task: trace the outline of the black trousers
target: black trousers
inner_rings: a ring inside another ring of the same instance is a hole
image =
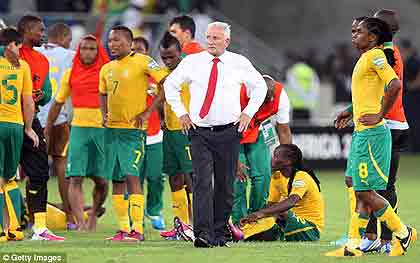
[[[388,182],[386,190],[377,191],[378,194],[385,198],[396,211],[396,206],[398,202],[395,183],[397,179],[397,174],[399,166],[400,154],[402,152],[407,151],[408,148],[409,130],[399,130],[391,129],[392,141],[392,150],[391,157],[390,170],[388,178]],[[385,223],[381,223],[381,240],[392,240],[392,231],[388,229]],[[377,219],[372,215],[366,228],[366,233],[377,233]]]
[[[39,145],[37,148],[33,147],[33,141],[25,134],[23,143],[20,163],[25,173],[29,180],[27,187],[27,197],[26,195],[29,210],[31,213],[46,212],[47,200],[48,197],[47,184],[49,177],[49,170],[47,148],[46,142],[43,134],[43,130],[38,118],[34,118],[32,128],[39,137]]]
[[[239,154],[239,149],[241,134],[237,131],[238,125],[229,124],[224,126],[215,126],[212,130],[198,127],[189,131],[189,135],[191,142],[192,163],[194,172],[193,183],[193,205],[194,227],[194,233],[196,237],[200,237],[211,242],[218,241],[226,241],[229,237],[229,232],[227,226],[228,221],[231,214],[233,202],[233,185]]]

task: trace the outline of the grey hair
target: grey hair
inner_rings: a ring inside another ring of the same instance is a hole
[[[212,27],[217,27],[221,29],[223,29],[225,36],[230,39],[231,33],[230,25],[226,23],[218,21],[210,23],[209,23],[207,27],[207,31]]]

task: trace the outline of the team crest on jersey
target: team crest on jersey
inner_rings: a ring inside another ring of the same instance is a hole
[[[373,64],[377,67],[381,69],[384,67],[386,60],[385,62],[385,58],[381,57],[378,57],[373,59]]]
[[[160,68],[159,67],[159,65],[153,60],[151,60],[148,65],[149,68],[153,70]]]
[[[302,180],[294,180],[292,184],[292,187],[295,188],[303,188],[305,186],[305,182]]]

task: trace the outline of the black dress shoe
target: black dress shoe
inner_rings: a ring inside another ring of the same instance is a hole
[[[212,246],[212,244],[207,240],[203,238],[199,237],[197,237],[194,242],[194,247],[199,248],[211,248]]]
[[[225,247],[229,248],[230,246],[227,241],[223,240],[220,241],[219,240],[217,246],[220,247]]]

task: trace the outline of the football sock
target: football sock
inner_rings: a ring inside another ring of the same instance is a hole
[[[4,222],[3,224],[3,213],[5,205],[4,195],[2,187],[0,187],[0,233],[4,231],[3,226]]]
[[[128,201],[124,199],[124,195],[120,194],[122,195],[112,195],[112,202],[113,208],[117,217],[117,218],[119,225],[120,230],[125,232],[129,232],[130,228],[129,225],[129,213],[128,211],[129,203]]]
[[[9,229],[12,230],[17,230],[20,226],[20,219],[22,207],[20,191],[18,185],[15,181],[14,181],[7,183],[4,187],[4,197],[9,217]]]
[[[388,203],[385,204],[384,208],[374,212],[374,214],[380,221],[385,223],[388,228],[393,232],[394,232],[396,236],[402,239],[408,236],[408,231],[407,227],[403,224],[400,218],[395,212],[393,208]]]
[[[43,232],[46,228],[46,212],[36,212],[38,213],[34,213],[34,224],[33,226],[34,232],[38,232],[36,233]]]
[[[184,189],[173,192],[172,193],[172,203],[173,213],[174,217],[179,217],[183,223],[188,224],[189,224],[188,202],[188,200],[187,195],[185,189]]]
[[[132,221],[132,229],[139,233],[143,234],[144,230],[143,228],[144,210],[144,195],[138,194],[131,194],[129,197],[130,213],[130,217]]]

